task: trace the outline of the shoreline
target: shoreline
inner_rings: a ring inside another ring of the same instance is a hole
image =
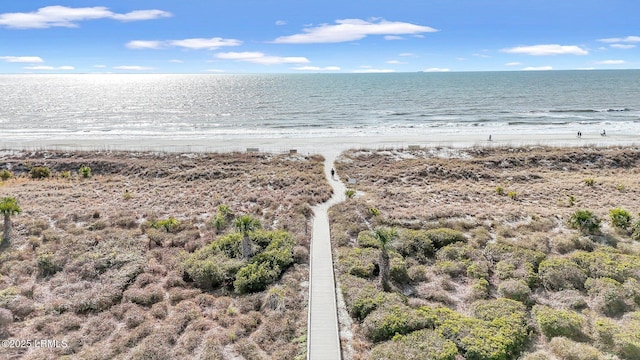
[[[437,133],[428,136],[420,135],[405,136],[399,135],[353,136],[275,138],[254,138],[215,140],[200,138],[146,138],[132,139],[110,138],[75,140],[55,139],[12,141],[3,141],[0,145],[1,150],[22,150],[26,151],[49,150],[72,151],[153,151],[182,153],[189,152],[223,152],[248,152],[284,153],[293,150],[306,154],[339,153],[351,149],[365,148],[372,149],[420,147],[427,148],[441,147],[462,148],[485,146],[490,147],[549,146],[560,147],[605,146],[634,146],[640,144],[640,137],[633,135],[610,134],[606,136],[594,135],[584,135],[580,138],[574,135],[564,134],[543,134],[537,133],[529,134],[496,132],[483,137],[477,134]]]

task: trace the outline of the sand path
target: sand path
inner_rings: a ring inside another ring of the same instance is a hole
[[[336,293],[330,237],[329,221],[327,212],[330,207],[345,200],[345,186],[339,179],[338,173],[332,180],[330,171],[339,152],[324,153],[325,161],[325,174],[333,189],[333,196],[327,201],[314,207],[314,215],[310,257],[310,285],[307,351],[307,358],[311,360],[341,360],[341,355],[338,325],[338,315],[336,301]]]

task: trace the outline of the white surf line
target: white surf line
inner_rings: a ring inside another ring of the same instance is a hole
[[[309,304],[307,340],[307,360],[341,360],[341,350],[339,337],[337,305],[336,300],[336,289],[333,266],[329,223],[327,211],[332,206],[344,201],[346,187],[339,179],[338,173],[332,179],[331,170],[339,153],[325,153],[324,172],[333,189],[333,195],[329,200],[314,207],[314,215],[312,236],[310,250]]]

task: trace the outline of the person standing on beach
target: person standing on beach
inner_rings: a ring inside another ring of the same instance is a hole
[[[333,179],[335,175],[335,171],[333,167],[331,170],[331,178]]]

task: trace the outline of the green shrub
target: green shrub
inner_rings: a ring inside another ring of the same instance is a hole
[[[426,317],[423,312],[412,309],[405,305],[390,305],[392,306],[379,307],[367,316],[363,323],[363,329],[366,336],[374,342],[378,342],[390,339],[398,334],[402,335],[414,331],[426,328],[433,328],[435,320],[435,318]]]
[[[348,198],[352,198],[356,195],[356,191],[353,189],[349,189],[345,190],[345,196]]]
[[[622,284],[630,278],[634,278],[640,281],[640,256],[635,255],[623,254],[611,247],[603,247],[591,252],[582,251],[571,254],[570,259],[574,262],[587,273],[588,277],[595,278],[611,278]]]
[[[451,229],[445,228],[437,228],[437,229],[426,230],[426,235],[431,241],[434,247],[434,248],[438,249],[455,242],[462,242],[467,241],[463,233],[459,231]]]
[[[48,253],[43,253],[37,256],[36,260],[36,264],[41,275],[46,277],[54,274],[63,269],[61,265],[60,265],[58,260],[53,253],[47,252]]]
[[[155,221],[151,223],[151,227],[158,229],[163,229],[166,231],[171,233],[176,232],[180,229],[181,222],[177,219],[171,216],[172,217],[167,218],[167,219]]]
[[[467,268],[466,272],[467,277],[471,278],[482,279],[487,279],[489,276],[489,264],[485,261],[473,261]]]
[[[514,191],[509,191],[507,195],[507,196],[513,200],[516,200],[517,198],[517,193]]]
[[[237,272],[243,265],[243,260],[228,258],[223,254],[219,254],[211,256],[206,256],[204,252],[198,251],[190,256],[181,263],[182,270],[191,278],[198,287],[206,290],[216,288],[221,285],[230,283],[234,279]]]
[[[524,318],[519,313],[505,317],[500,316],[490,321],[467,317],[455,312],[447,312],[439,322],[440,324],[436,329],[443,337],[453,341],[462,352],[466,359],[496,359],[500,360],[515,359],[525,346],[528,340],[528,333]]]
[[[497,186],[495,189],[496,194],[501,195],[505,195],[505,189],[501,186]]]
[[[620,327],[620,331],[613,336],[615,353],[624,359],[640,359],[640,311],[636,311],[623,321],[623,323]]]
[[[390,261],[390,276],[392,281],[397,284],[406,284],[409,280],[409,275],[408,275],[406,263],[402,257],[396,253],[392,253]]]
[[[603,354],[596,348],[590,345],[573,341],[565,337],[555,337],[550,341],[549,346],[552,352],[559,358],[565,360],[599,360],[603,359]]]
[[[614,317],[623,314],[627,309],[625,292],[621,284],[615,280],[608,278],[601,278],[597,279],[589,278],[585,283],[585,287],[594,300],[595,311],[596,310],[610,317]]]
[[[568,221],[568,225],[572,228],[580,230],[584,233],[591,234],[595,234],[599,233],[600,229],[601,220],[592,212],[588,210],[578,210],[570,216]]]
[[[418,330],[405,336],[394,337],[393,341],[386,342],[374,347],[369,358],[373,360],[386,360],[390,359],[401,360],[415,360],[419,359],[426,360],[455,360],[458,353],[455,343],[442,337],[439,333],[429,329]]]
[[[501,283],[498,287],[498,295],[502,297],[525,303],[525,304],[529,302],[529,298],[531,294],[531,290],[523,280],[510,279]]]
[[[434,255],[434,245],[427,231],[423,230],[411,230],[405,229],[399,232],[399,237],[394,244],[399,253],[406,257],[413,257],[421,263],[427,263],[428,259]]]
[[[584,288],[584,283],[587,278],[587,274],[584,270],[569,259],[561,258],[551,258],[541,262],[539,269],[539,277],[541,282],[545,289],[555,291],[570,289],[577,289],[579,290]]]
[[[633,223],[631,231],[632,231],[632,239],[636,241],[640,241],[640,219]]]
[[[267,286],[276,280],[280,274],[280,267],[273,267],[267,262],[255,262],[247,265],[241,268],[236,275],[236,279],[233,284],[236,292],[241,293],[255,292],[264,290]]]
[[[350,275],[343,275],[340,277],[341,287],[349,313],[356,319],[360,321],[364,320],[370,313],[380,306],[384,305],[389,306],[396,304],[404,304],[405,300],[397,293],[389,293],[380,291],[375,285],[368,281],[358,277]]]
[[[471,305],[471,313],[476,318],[490,322],[499,319],[511,319],[518,322],[524,322],[527,315],[527,309],[525,305],[520,302],[514,300],[503,298],[497,299],[475,301]]]
[[[532,313],[540,332],[550,339],[554,337],[567,337],[576,340],[581,340],[585,337],[582,331],[585,321],[583,316],[573,311],[561,309],[554,309],[550,307],[542,305],[535,305],[532,310]]]
[[[1,171],[0,169],[0,178],[2,181],[6,181],[14,177],[13,173],[10,171],[6,169],[2,169]]]
[[[488,281],[484,278],[480,278],[473,284],[471,288],[470,299],[474,300],[483,299],[487,298],[490,293],[490,285]]]
[[[92,176],[91,169],[91,168],[85,165],[83,165],[79,168],[78,172],[82,178],[89,178]]]
[[[340,248],[338,251],[338,267],[342,272],[364,278],[374,278],[375,263],[377,263],[378,251],[377,249],[369,248]]]
[[[380,210],[374,207],[370,207],[372,208],[368,208],[368,214],[371,216],[379,216],[381,214]]]
[[[614,208],[609,211],[609,215],[612,225],[616,228],[620,230],[627,231],[631,224],[632,218],[631,214],[627,211],[621,208]]]
[[[32,179],[40,179],[49,178],[51,175],[51,171],[48,167],[38,166],[32,168],[29,173]]]
[[[357,239],[357,243],[359,247],[365,248],[369,247],[370,248],[378,248],[379,246],[379,242],[375,238],[370,230],[364,230],[366,231],[361,231],[358,235]]]
[[[595,180],[592,178],[587,178],[583,180],[585,184],[585,185],[590,186],[594,186],[595,184]]]

